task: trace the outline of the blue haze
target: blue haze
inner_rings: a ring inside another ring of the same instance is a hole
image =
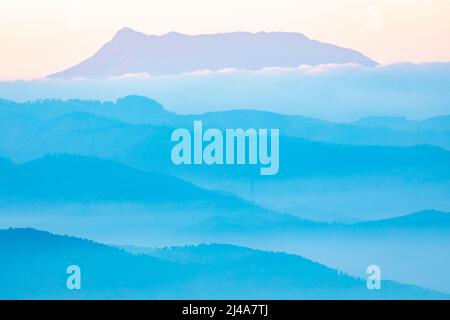
[[[176,248],[148,252],[144,254],[131,254],[119,249],[77,238],[55,235],[30,229],[0,230],[0,254],[4,262],[0,266],[0,298],[5,299],[158,299],[166,298],[177,299],[246,299],[312,299],[316,298],[329,299],[448,299],[446,295],[412,286],[403,285],[387,280],[382,291],[370,291],[366,289],[364,281],[336,271],[301,257],[279,253],[263,252],[240,247],[222,245]],[[82,290],[69,291],[65,287],[65,267],[75,263],[80,266],[82,273]],[[11,273],[15,273],[15,278],[11,278]]]
[[[134,257],[114,249],[96,246],[93,255],[86,242],[72,241],[83,246],[61,258],[57,249],[52,257],[50,246],[62,246],[63,239],[34,231],[8,231],[0,253],[8,263],[1,281],[17,288],[10,297],[26,297],[24,292],[31,292],[29,298],[64,297],[75,298],[61,286],[57,270],[74,257],[86,261],[88,268],[100,275],[103,265],[92,257],[106,250],[120,270],[111,270],[120,274],[128,270],[136,270],[137,278],[130,271],[120,283],[93,282],[99,290],[86,292],[86,298],[137,298],[185,297],[183,287],[189,279],[204,279],[191,297],[202,297],[211,289],[209,267],[221,274],[233,264],[237,270],[227,280],[231,285],[217,297],[258,297],[256,282],[267,279],[263,289],[287,292],[286,296],[260,295],[269,298],[371,298],[363,281],[348,277],[335,277],[337,270],[362,278],[368,264],[379,263],[386,278],[444,292],[450,292],[449,265],[450,161],[448,115],[419,121],[384,116],[367,118],[345,124],[304,117],[250,110],[240,110],[192,115],[180,115],[166,111],[156,100],[130,95],[115,102],[46,100],[22,103],[0,100],[0,215],[0,228],[29,227],[90,239],[110,244],[155,247],[220,243],[268,251],[283,251],[323,263],[330,268],[310,264],[300,257],[295,258],[259,252],[254,260],[245,259],[235,264],[218,256],[225,247],[210,246],[204,255],[212,257],[209,262],[180,269],[177,259],[198,250],[190,247],[160,261]],[[191,126],[195,119],[202,120],[206,127],[229,128],[280,128],[280,173],[269,179],[260,176],[256,167],[175,167],[170,160],[170,134],[174,128]],[[373,298],[427,298],[424,290],[396,285],[396,290],[381,293]],[[26,283],[32,269],[33,252],[42,252],[42,278]],[[153,268],[167,271],[164,284],[141,272],[143,268]],[[242,271],[245,265],[256,273],[254,281],[241,291],[234,285],[251,276],[247,271]],[[309,284],[299,281],[297,270],[315,268]],[[239,256],[249,251],[230,246],[230,252]],[[24,281],[9,275],[14,268],[22,272]],[[128,287],[134,291],[119,297],[113,293]],[[36,291],[43,285],[51,289],[46,297]],[[16,264],[20,257],[31,259],[23,265]],[[160,251],[152,251],[153,255],[160,259]],[[323,287],[328,280],[332,287]]]

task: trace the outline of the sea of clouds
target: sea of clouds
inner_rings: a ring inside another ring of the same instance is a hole
[[[162,76],[154,76],[146,74],[130,74],[107,79],[84,79],[58,80],[42,79],[27,81],[0,82],[0,98],[21,101],[50,98],[67,99],[76,98],[80,99],[113,100],[131,94],[147,96],[157,100],[164,105],[166,109],[180,113],[199,113],[213,111],[235,109],[256,109],[291,114],[295,114],[335,121],[349,121],[372,115],[401,116],[417,120],[440,115],[450,115],[450,63],[438,63],[415,64],[408,63],[387,65],[370,68],[352,64],[337,65],[301,66],[294,68],[267,68],[257,71],[230,69],[214,71],[206,70],[185,74]]]

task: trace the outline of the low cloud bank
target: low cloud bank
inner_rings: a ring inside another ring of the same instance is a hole
[[[68,99],[73,98],[107,100],[113,100],[131,94],[138,94],[156,99],[168,109],[180,113],[196,113],[221,110],[248,108],[308,116],[335,121],[348,121],[371,115],[402,116],[417,120],[434,116],[450,114],[450,63],[428,63],[426,64],[398,64],[369,68],[352,64],[336,65],[300,66],[296,68],[267,68],[257,71],[230,69],[215,71],[204,70],[185,74],[166,76],[153,76],[145,74],[132,74],[101,80],[83,79],[61,80],[51,80],[47,79],[28,81],[0,82],[0,98],[20,101],[49,98]]]

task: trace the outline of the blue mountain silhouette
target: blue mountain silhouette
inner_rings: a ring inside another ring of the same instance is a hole
[[[62,155],[48,155],[43,158],[21,165],[14,167],[3,173],[0,179],[0,198],[6,198],[27,200],[38,199],[73,201],[126,201],[163,202],[168,200],[177,201],[206,199],[213,199],[218,198],[215,194],[173,177],[145,172],[130,168],[112,161],[78,156]]]
[[[449,131],[450,125],[450,116],[439,116],[428,119],[421,121],[415,121],[409,120],[403,117],[393,117],[371,116],[373,117],[368,117],[352,122],[352,124],[365,127],[385,127],[394,130],[406,130],[408,131],[420,129],[431,130],[440,130]]]
[[[441,231],[445,233],[450,232],[450,213],[433,210],[426,210],[402,216],[374,221],[368,221],[355,224],[352,228],[361,228],[367,231],[371,229],[377,232],[387,229],[393,229],[411,231],[419,230],[423,232],[426,231],[430,232],[431,231],[435,233]]]
[[[202,120],[205,127],[226,128],[279,128],[283,135],[309,140],[341,144],[407,146],[422,144],[430,144],[450,149],[450,132],[447,117],[437,117],[418,122],[410,121],[402,118],[378,117],[367,118],[353,123],[343,124],[324,121],[300,116],[288,115],[252,110],[238,110],[222,112],[214,112],[196,115],[180,115],[164,110],[162,106],[154,100],[138,96],[130,96],[117,100],[117,103],[107,102],[76,100],[61,101],[57,100],[44,100],[21,104],[17,104],[4,100],[0,101],[0,116],[5,127],[6,136],[3,140],[11,141],[29,132],[35,136],[35,131],[38,126],[46,127],[41,121],[48,121],[54,118],[73,113],[80,113],[93,114],[122,122],[127,124],[175,127],[191,127],[194,120]],[[68,126],[66,130],[76,127],[77,120],[81,124],[82,119],[74,119],[74,126]],[[98,122],[106,122],[99,118]]]
[[[361,123],[341,124],[302,117],[255,111],[243,110],[192,115],[179,115],[164,110],[160,104],[153,100],[137,96],[128,96],[114,103],[109,102],[74,100],[44,100],[19,104],[4,100],[0,101],[0,117],[2,121],[2,134],[0,138],[0,156],[22,163],[54,153],[63,153],[110,159],[132,167],[147,171],[174,175],[209,189],[219,189],[233,193],[276,211],[285,211],[308,219],[345,222],[379,218],[431,208],[448,211],[450,206],[448,202],[449,152],[435,146],[449,147],[450,131],[446,130],[444,117],[417,122],[388,117],[376,118],[374,125]],[[281,141],[282,156],[279,174],[271,180],[261,178],[256,167],[190,167],[177,168],[170,162],[170,135],[173,129],[181,127],[190,128],[194,120],[203,120],[204,127],[231,128],[240,127],[244,128],[279,127],[282,134]],[[405,120],[407,125],[392,125]],[[266,186],[259,182],[272,183]],[[375,202],[377,206],[367,204]]]
[[[368,291],[363,280],[351,277],[299,256],[259,251],[227,245],[216,245],[158,250],[148,254],[131,254],[119,249],[90,241],[72,237],[55,235],[31,229],[0,230],[0,253],[2,260],[0,267],[0,298],[7,299],[176,299],[188,298],[193,299],[209,298],[224,299],[258,298],[285,299],[352,299],[448,299],[446,295],[412,286],[403,285],[390,281],[384,281],[382,291]],[[81,290],[69,291],[65,286],[67,277],[66,268],[75,264],[81,268]]]
[[[380,132],[362,133],[357,130],[373,130],[358,125],[354,127],[295,116],[288,116],[256,111],[234,111],[193,116],[181,116],[166,111],[155,101],[137,96],[131,96],[118,100],[116,104],[91,101],[72,100],[65,102],[53,100],[22,105],[8,109],[9,114],[0,112],[6,119],[5,124],[10,124],[6,133],[8,137],[4,143],[1,154],[22,161],[36,158],[49,153],[71,153],[112,158],[148,170],[156,164],[158,168],[170,166],[170,128],[183,126],[189,128],[194,120],[203,120],[205,127],[228,128],[232,126],[246,128],[260,128],[273,127],[280,128],[283,137],[281,142],[283,153],[280,175],[287,174],[291,176],[303,175],[328,174],[374,173],[399,171],[420,172],[426,171],[428,177],[446,177],[448,169],[449,153],[429,146],[418,145],[407,148],[395,148],[387,146],[362,146],[342,145],[331,143],[316,143],[310,139],[322,141],[337,140],[336,136],[359,137],[366,136],[367,140],[371,140],[370,136],[379,135]],[[27,128],[21,119],[11,115],[11,111],[40,119],[33,122]],[[404,134],[413,136],[412,141],[420,142],[422,138],[414,138],[416,130],[408,129]],[[437,140],[443,140],[450,131],[443,131],[441,136],[435,134],[437,145],[442,144]],[[362,143],[365,138],[354,138],[353,144]],[[232,172],[243,173],[233,167]],[[19,128],[16,135],[13,126]],[[397,132],[392,132],[392,136],[397,136]]]
[[[280,230],[286,227],[307,224],[315,225],[315,222],[307,221],[288,215],[265,209],[259,206],[223,192],[206,190],[174,177],[137,170],[109,160],[70,155],[47,155],[47,156],[21,165],[11,166],[3,171],[0,177],[0,210],[7,213],[13,206],[21,208],[22,213],[28,210],[35,211],[34,204],[44,205],[39,212],[32,215],[39,216],[40,220],[54,223],[59,221],[59,227],[63,229],[77,227],[86,229],[92,222],[83,220],[86,215],[79,216],[70,212],[76,207],[83,211],[93,211],[90,216],[96,223],[120,221],[128,219],[127,226],[116,225],[117,232],[122,232],[133,226],[149,230],[157,221],[165,223],[169,238],[176,236],[180,229],[204,219],[220,216],[225,216],[239,220],[242,225],[259,233],[268,226]],[[132,205],[143,205],[144,216],[136,216]],[[60,217],[50,216],[45,212],[55,206],[61,213]],[[119,211],[108,216],[113,209]],[[258,232],[257,226],[262,227]]]
[[[387,232],[393,234],[397,233],[395,237],[399,238],[403,237],[405,233],[427,235],[438,238],[447,242],[450,241],[450,213],[432,210],[424,211],[386,219],[374,220],[355,223],[321,223],[300,219],[281,219],[270,222],[255,219],[252,223],[233,216],[215,216],[193,225],[184,230],[193,236],[199,236],[203,235],[217,239],[212,241],[218,241],[229,235],[256,236],[258,237],[265,233],[270,232],[272,235],[283,236],[290,238],[296,237],[300,239],[305,236],[318,239],[327,238],[346,237],[348,236],[358,238],[362,232],[364,237],[370,238]]]
[[[113,161],[72,155],[49,155],[22,165],[13,165],[10,161],[0,159],[0,165],[3,169],[0,179],[0,199],[10,201],[21,201],[25,204],[35,201],[57,202],[61,204],[103,202],[156,204],[177,203],[184,206],[186,213],[185,219],[189,216],[187,202],[203,202],[209,204],[211,213],[197,222],[193,220],[184,232],[201,236],[202,234],[222,236],[226,234],[259,235],[270,231],[287,235],[302,232],[323,234],[332,232],[343,233],[370,229],[378,232],[387,228],[396,228],[408,231],[418,230],[422,232],[433,230],[450,231],[450,214],[434,211],[425,211],[406,216],[354,224],[335,224],[319,223],[302,219],[268,210],[230,195],[206,190],[184,181],[167,175],[151,173],[131,168]],[[173,232],[182,227],[173,224]]]
[[[11,159],[19,165],[0,159],[0,227],[27,226],[91,238],[104,242],[160,246],[189,243],[224,242],[264,249],[276,249],[300,254],[334,267],[357,274],[375,259],[391,273],[393,279],[450,292],[446,276],[450,261],[445,253],[449,242],[448,217],[446,213],[428,211],[391,219],[384,218],[430,208],[449,211],[450,164],[448,131],[445,117],[416,122],[386,117],[347,124],[341,124],[301,117],[245,110],[194,115],[179,115],[166,111],[157,101],[137,96],[128,96],[116,102],[46,100],[24,103],[0,101],[0,156]],[[191,127],[194,120],[204,120],[204,126],[221,128],[278,127],[282,130],[280,174],[269,179],[260,176],[256,167],[175,167],[170,160],[170,134],[175,127]],[[343,221],[348,215],[360,220],[379,219],[359,224],[321,223],[308,220],[310,216],[318,221]],[[304,213],[309,207],[315,214]]]

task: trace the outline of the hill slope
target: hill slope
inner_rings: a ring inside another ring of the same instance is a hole
[[[212,193],[178,179],[169,176],[139,171],[109,160],[104,160],[86,157],[65,155],[49,155],[19,166],[13,167],[2,175],[0,179],[0,198],[30,200],[34,199],[74,201],[126,201],[163,202],[167,200],[180,201],[186,200],[213,199],[218,197]]]
[[[298,256],[258,251],[231,246],[219,245],[177,248],[168,252],[154,252],[154,258],[148,255],[134,255],[121,250],[82,239],[55,235],[30,229],[0,230],[0,256],[2,260],[0,267],[0,297],[4,299],[78,299],[83,298],[112,299],[187,298],[191,299],[238,298],[306,299],[315,298],[329,299],[366,298],[370,299],[387,298],[409,299],[448,298],[439,293],[388,281],[383,282],[383,291],[368,291],[364,282]],[[68,291],[65,286],[67,277],[66,268],[74,264],[81,268],[81,291]]]

